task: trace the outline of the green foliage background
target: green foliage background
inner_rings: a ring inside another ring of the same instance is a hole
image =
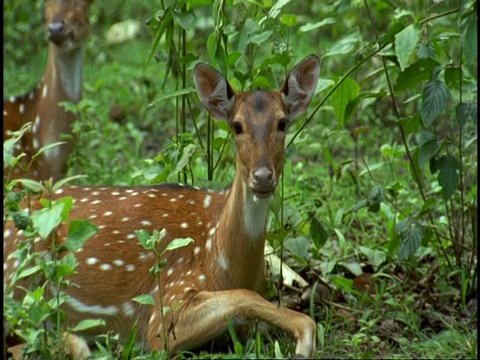
[[[71,108],[80,115],[74,129],[80,142],[70,161],[69,175],[87,174],[78,184],[142,184],[176,181],[217,188],[227,185],[233,179],[235,150],[227,126],[208,118],[193,89],[192,69],[198,61],[208,62],[223,72],[237,91],[279,88],[289,68],[311,53],[321,56],[321,71],[317,92],[308,112],[290,130],[285,171],[272,212],[267,239],[285,261],[314,285],[321,277],[330,287],[343,293],[353,323],[312,300],[309,311],[318,321],[319,357],[379,357],[476,357],[476,322],[470,315],[477,288],[477,1],[294,1],[174,0],[133,2],[124,0],[95,2],[92,7],[92,35],[85,52],[84,100]],[[46,60],[41,1],[35,1],[30,8],[10,0],[5,3],[4,40],[4,97],[20,93],[34,86],[41,77]],[[111,25],[132,18],[142,24],[136,37],[117,44],[108,44],[104,36]],[[375,296],[364,296],[354,282],[365,271],[367,263],[377,278]],[[277,350],[272,341],[264,351],[271,356]],[[235,353],[245,357],[251,343]],[[270,283],[270,296],[275,296],[276,283]]]

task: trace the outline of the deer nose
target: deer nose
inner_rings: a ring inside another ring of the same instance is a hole
[[[254,187],[259,189],[260,190],[267,189],[272,190],[270,189],[274,186],[273,173],[271,170],[266,167],[261,167],[256,169],[253,173],[253,183]]]
[[[65,27],[65,25],[64,21],[55,21],[50,23],[49,23],[47,27],[48,35],[48,40],[54,42],[52,43],[58,44],[62,43],[65,39],[66,35],[64,31]]]

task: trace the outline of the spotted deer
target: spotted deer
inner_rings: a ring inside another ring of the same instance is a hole
[[[90,30],[88,13],[92,0],[45,0],[46,33],[48,40],[48,55],[46,68],[42,79],[33,91],[24,95],[4,100],[4,142],[9,136],[10,132],[18,130],[28,122],[33,122],[32,131],[26,132],[15,150],[15,154],[26,153],[26,157],[22,158],[21,164],[13,169],[12,178],[27,177],[39,180],[46,180],[50,178],[56,181],[63,177],[66,172],[68,158],[74,147],[74,141],[70,138],[63,138],[62,134],[72,135],[72,123],[75,119],[75,115],[57,104],[64,102],[78,103],[82,97],[83,46],[88,38]],[[65,140],[66,143],[49,149],[38,156],[26,174],[21,168],[25,169],[35,153],[42,147],[48,144]]]
[[[91,336],[113,331],[125,339],[138,319],[137,341],[151,349],[168,348],[171,354],[201,346],[225,333],[230,319],[235,325],[242,326],[255,319],[271,324],[292,335],[296,341],[295,355],[312,358],[315,350],[316,324],[309,316],[271,303],[263,297],[265,289],[264,256],[267,216],[272,198],[284,165],[284,145],[287,129],[296,117],[306,110],[314,93],[319,73],[319,60],[311,54],[292,69],[279,91],[255,91],[236,93],[221,74],[207,64],[198,64],[194,70],[194,79],[201,102],[214,118],[226,120],[235,134],[236,150],[236,170],[233,183],[228,190],[216,191],[178,184],[137,187],[63,187],[54,196],[71,196],[75,200],[70,219],[87,219],[98,226],[99,231],[76,252],[78,262],[77,273],[69,278],[75,285],[67,289],[69,297],[65,302],[66,317],[69,324],[73,325],[86,318],[102,318],[107,325],[91,329],[84,334]],[[147,250],[140,245],[136,236],[136,229],[165,231],[157,253],[162,253],[167,265],[162,271],[159,283],[148,271],[157,261],[156,252]],[[9,223],[4,234],[4,281],[8,281],[17,264],[10,255],[23,236]],[[172,251],[162,251],[173,239],[191,237],[194,243]],[[155,306],[140,305],[131,299],[142,294],[151,294],[155,301]],[[162,328],[161,295],[164,307],[171,309],[165,316],[166,328]],[[37,251],[45,251],[44,241],[38,237],[34,242]],[[66,224],[57,230],[57,239],[66,238]]]

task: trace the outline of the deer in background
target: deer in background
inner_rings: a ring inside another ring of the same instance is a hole
[[[236,94],[222,74],[205,64],[198,64],[194,71],[195,84],[202,103],[214,118],[226,120],[235,134],[236,150],[236,172],[231,188],[222,192],[181,185],[163,185],[140,187],[63,187],[53,197],[72,196],[75,203],[70,215],[70,219],[89,219],[100,230],[75,253],[78,263],[75,274],[68,278],[76,285],[66,289],[69,296],[64,305],[68,325],[73,325],[84,319],[103,319],[107,324],[86,331],[83,335],[93,336],[109,332],[118,333],[124,341],[138,319],[137,342],[151,349],[167,348],[173,354],[179,351],[195,349],[224,334],[228,329],[228,320],[240,327],[255,319],[269,323],[292,335],[296,341],[295,355],[308,358],[315,356],[316,324],[309,316],[271,303],[263,297],[266,289],[264,254],[268,210],[284,166],[284,146],[287,129],[296,117],[306,110],[314,93],[319,73],[319,59],[311,54],[292,69],[279,91],[253,91]],[[157,281],[148,271],[157,261],[156,255],[139,244],[135,233],[137,229],[166,231],[159,245],[159,254],[173,239],[191,237],[194,244],[162,253],[167,264],[161,273],[161,282]],[[17,265],[11,255],[23,237],[8,221],[4,237],[4,281],[8,282]],[[151,294],[156,306],[139,305],[131,299],[142,294]],[[43,239],[34,240],[35,251],[48,251]],[[57,229],[57,240],[66,238],[67,223]],[[163,326],[160,295],[165,306],[171,309],[165,316]]]
[[[89,36],[90,30],[88,14],[92,0],[45,0],[45,9],[46,31],[49,43],[47,65],[42,79],[32,92],[18,97],[12,97],[8,100],[4,100],[4,142],[11,132],[19,130],[24,125],[29,122],[33,122],[32,131],[26,132],[15,150],[15,156],[22,152],[28,155],[21,160],[22,167],[26,168],[32,157],[42,147],[48,144],[63,141],[62,133],[71,136],[72,130],[72,124],[75,119],[75,115],[65,110],[57,104],[66,101],[77,103],[81,100],[82,92],[83,52],[83,46]],[[12,178],[27,177],[38,180],[46,180],[52,177],[55,182],[66,174],[68,158],[74,147],[74,142],[73,138],[68,138],[64,144],[50,148],[38,156],[26,174],[17,165],[12,174]]]

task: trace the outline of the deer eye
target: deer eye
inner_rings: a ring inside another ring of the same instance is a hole
[[[243,132],[243,128],[241,123],[236,121],[234,122],[233,122],[232,126],[234,130],[236,135],[238,135],[242,133]]]
[[[287,126],[287,120],[285,118],[281,118],[283,119],[280,119],[277,126],[279,131],[284,132],[286,130]]]

